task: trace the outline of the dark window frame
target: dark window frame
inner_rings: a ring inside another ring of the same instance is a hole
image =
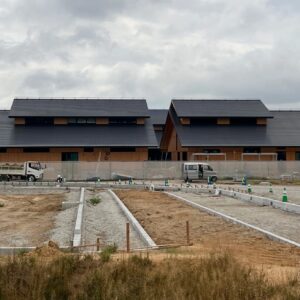
[[[261,147],[244,147],[243,149],[243,153],[251,153],[249,154],[253,153],[253,154],[257,153],[261,153]]]

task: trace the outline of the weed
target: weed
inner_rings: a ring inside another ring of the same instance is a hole
[[[300,299],[300,281],[299,276],[292,277],[289,281],[277,283],[269,282],[262,273],[256,271],[239,263],[229,255],[212,255],[207,258],[169,258],[155,263],[149,259],[134,255],[127,259],[108,261],[104,263],[101,259],[93,259],[92,255],[84,258],[80,255],[68,255],[51,260],[33,259],[27,256],[13,256],[0,264],[0,299],[12,299],[16,300],[31,299],[143,299],[230,299],[234,300],[241,299]],[[116,246],[112,245],[103,249],[103,253],[112,253],[116,251]]]
[[[111,254],[115,253],[117,250],[117,245],[115,244],[111,245],[109,245],[102,249],[101,254],[100,252],[100,257],[102,262],[108,262],[110,259]]]
[[[0,202],[0,208],[3,207],[4,207],[4,203]]]
[[[101,202],[101,198],[97,196],[94,197],[89,200],[89,201],[91,204],[95,206],[96,205],[100,203]]]

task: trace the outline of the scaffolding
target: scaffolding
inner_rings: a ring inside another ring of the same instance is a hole
[[[245,157],[254,156],[258,157],[259,162],[260,161],[262,156],[268,156],[272,158],[272,160],[276,161],[278,156],[278,154],[276,153],[242,153],[241,159],[243,162]]]
[[[195,160],[195,157],[198,156],[204,156],[205,158],[205,160],[209,161],[209,157],[216,156],[223,156],[225,161],[227,160],[226,153],[192,153],[192,160]]]

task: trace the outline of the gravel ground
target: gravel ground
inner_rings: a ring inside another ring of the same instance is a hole
[[[50,240],[55,241],[60,246],[69,246],[70,242],[73,238],[74,229],[77,210],[79,206],[75,206],[61,211],[55,216],[55,223],[54,221],[55,226],[53,230],[51,231]],[[74,202],[79,202],[80,193],[80,189],[71,189],[67,194],[66,192],[66,197],[65,201]]]
[[[125,225],[128,221],[124,214],[108,192],[102,191],[94,192],[90,190],[86,190],[85,196],[84,219],[84,234],[85,244],[94,244],[99,237],[102,245],[116,244],[119,249],[125,249],[126,245],[126,229]],[[147,246],[145,244],[130,225],[130,248],[142,248]],[[100,197],[101,201],[98,205],[92,205],[89,200],[90,199],[96,196]]]
[[[218,197],[208,196],[204,194],[197,195],[192,193],[176,192],[175,194],[183,197],[198,204],[211,208],[219,212],[221,212],[253,225],[297,242],[300,243],[300,215],[286,212],[266,206],[262,207],[250,204],[231,198],[222,196]]]

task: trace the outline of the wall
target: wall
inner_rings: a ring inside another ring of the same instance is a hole
[[[97,176],[104,180],[111,179],[111,173],[118,173],[132,176],[139,179],[159,179],[163,181],[166,178],[172,178],[177,179],[181,178],[182,172],[182,166],[183,162],[177,161],[144,161],[134,162],[103,161],[99,162],[44,162],[47,166],[45,173],[45,179],[55,179],[58,174],[61,174],[69,180],[86,180],[87,178]],[[286,174],[293,175],[300,180],[300,161],[295,162],[283,161],[258,162],[246,161],[215,161],[210,163],[220,178],[237,178],[239,181],[245,174],[249,177],[266,178],[280,178],[280,175]]]
[[[84,148],[50,148],[48,152],[24,153],[21,148],[9,148],[6,153],[0,153],[0,162],[22,162],[31,160],[44,161],[60,161],[62,156],[62,152],[78,152],[79,161],[88,161],[92,162],[97,161],[109,161],[113,160],[122,161],[142,161],[148,159],[148,148],[136,148],[136,152],[110,152],[110,148],[94,148],[94,152],[84,152]]]

